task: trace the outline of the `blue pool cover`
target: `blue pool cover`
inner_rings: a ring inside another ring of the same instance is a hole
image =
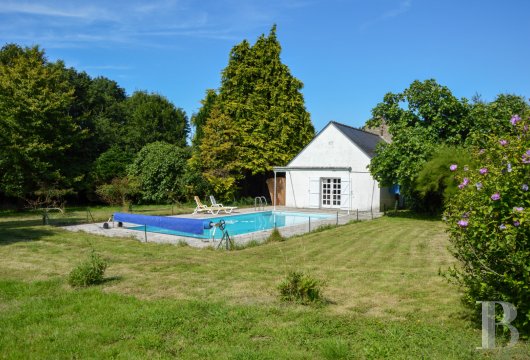
[[[123,213],[114,213],[113,217],[114,221],[132,223],[134,224],[151,226],[166,229],[194,234],[203,234],[203,230],[211,228],[210,220],[179,218],[175,218],[160,216],[143,215]]]

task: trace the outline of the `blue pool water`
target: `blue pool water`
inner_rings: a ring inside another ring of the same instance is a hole
[[[333,219],[336,215],[320,214],[315,214],[287,212],[268,211],[255,213],[237,215],[233,215],[208,219],[204,219],[205,221],[218,222],[221,220],[225,221],[227,231],[231,236],[271,229],[275,227],[282,227],[308,223],[310,218],[313,220]],[[201,235],[187,233],[151,226],[147,226],[146,231],[151,232],[207,239],[211,239],[212,235],[217,239],[222,238],[222,232],[218,229],[205,229]],[[144,225],[139,226],[129,227],[129,229],[144,231]]]

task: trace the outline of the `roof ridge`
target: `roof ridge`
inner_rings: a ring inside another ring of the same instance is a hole
[[[333,121],[329,121],[332,123],[346,127],[347,127],[354,130],[363,132],[364,133],[382,138],[380,135],[372,133],[362,129],[354,127],[350,125],[345,124],[337,122],[338,121],[331,120]]]

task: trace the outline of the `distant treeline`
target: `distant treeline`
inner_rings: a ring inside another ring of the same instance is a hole
[[[314,131],[301,94],[302,83],[291,75],[287,66],[280,62],[280,47],[273,28],[268,36],[262,35],[252,47],[246,40],[232,48],[228,65],[222,74],[221,85],[218,90],[208,90],[202,107],[190,120],[195,127],[195,136],[190,146],[187,142],[190,131],[190,122],[185,112],[162,95],[138,91],[130,95],[114,81],[104,77],[92,78],[87,74],[65,66],[63,61],[50,62],[38,46],[30,47],[8,44],[0,49],[0,199],[3,203],[37,206],[61,205],[62,201],[127,203],[131,201],[154,202],[188,201],[195,195],[215,194],[224,199],[234,199],[256,179],[265,177],[275,165],[284,165],[313,137]]]

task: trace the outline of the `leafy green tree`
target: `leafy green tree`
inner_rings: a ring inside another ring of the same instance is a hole
[[[83,146],[85,155],[88,150],[93,151],[97,155],[92,157],[92,161],[98,155],[112,146],[122,144],[122,135],[120,132],[126,122],[125,108],[124,103],[127,97],[124,89],[119,86],[116,82],[104,77],[91,78],[84,72],[79,73],[74,69],[69,69],[70,76],[70,80],[75,89],[75,99],[70,109],[70,114],[82,128],[89,129],[91,135]]]
[[[453,96],[448,88],[440,85],[433,79],[422,82],[415,81],[401,93],[389,93],[385,95],[383,102],[378,104],[372,111],[372,118],[366,125],[371,126],[378,126],[383,120],[388,126],[393,141],[389,144],[383,143],[376,149],[376,156],[371,160],[370,169],[373,176],[384,186],[400,184],[404,193],[412,204],[422,207],[421,197],[414,191],[414,181],[424,164],[431,156],[437,144],[461,144],[467,137],[470,131],[469,106],[466,99],[460,100]]]
[[[63,62],[50,63],[46,58],[44,52],[37,47],[21,48],[14,45],[7,45],[0,50],[0,144],[0,191],[9,196],[24,198],[30,197],[41,186],[47,188],[53,187],[68,188],[76,179],[64,177],[68,164],[65,160],[65,154],[86,136],[86,131],[77,125],[68,112],[74,98],[74,90],[65,74]]]
[[[221,144],[226,136],[226,132],[210,131],[206,137],[207,128],[222,121],[225,130],[236,132],[230,140],[238,151],[228,154],[223,146],[218,150],[210,146],[202,147],[198,157],[210,156],[205,151],[210,153],[220,152],[224,154],[212,157],[230,162],[230,177],[224,180],[221,187],[219,177],[214,175],[218,166],[217,160],[211,163],[205,160],[202,165],[209,180],[216,182],[215,189],[224,188],[223,193],[227,194],[235,190],[238,180],[255,174],[268,174],[274,165],[284,165],[294,157],[314,136],[314,129],[309,114],[306,110],[301,90],[303,86],[302,82],[294,77],[287,66],[280,59],[281,47],[276,36],[275,25],[267,36],[261,35],[252,47],[246,40],[233,47],[230,54],[229,63],[222,73],[221,85],[215,102],[218,112],[214,115],[208,96],[204,101],[204,113],[210,113],[202,131],[204,137],[210,142]]]
[[[92,168],[91,179],[97,184],[109,183],[113,178],[123,178],[127,172],[127,166],[134,160],[134,155],[129,152],[123,150],[116,145],[100,155],[95,161]]]
[[[190,166],[188,161],[185,171],[181,180],[182,188],[180,189],[182,193],[182,199],[173,199],[180,202],[180,200],[193,201],[194,196],[198,195],[202,197],[207,194],[212,194],[212,187],[208,181],[203,174],[197,168]]]
[[[194,169],[200,169],[203,173],[203,175],[210,184],[213,191],[218,197],[224,201],[233,199],[237,188],[237,181],[243,178],[241,172],[242,166],[240,155],[242,150],[239,137],[240,133],[232,121],[215,106],[211,112],[210,116],[206,125],[203,130],[204,136],[208,141],[203,141],[199,147],[200,153],[200,158],[194,155],[190,161],[190,167]]]
[[[116,147],[123,143],[120,132],[125,121],[125,116],[123,104],[126,98],[125,91],[117,85],[114,81],[101,77],[93,79],[84,72],[77,72],[74,68],[64,70],[74,88],[74,99],[69,109],[69,113],[75,123],[85,132],[86,136],[68,150],[65,155],[69,160],[68,165],[64,170],[66,178],[78,178],[83,179],[77,183],[77,190],[85,193],[94,191],[93,177],[88,176],[91,170],[91,165],[101,154],[112,146]],[[107,176],[104,181],[109,181],[113,178],[124,174],[117,174],[111,177]],[[106,160],[116,163],[113,159],[107,158]],[[120,154],[116,154],[120,159]]]
[[[185,113],[182,109],[176,107],[163,96],[156,94],[151,94],[141,91],[137,91],[131,97],[127,99],[125,105],[127,120],[123,130],[123,138],[126,142],[126,146],[135,151],[138,151],[146,145],[154,142],[161,141],[178,146],[182,147],[186,146],[186,141],[189,131],[189,126],[187,117]]]
[[[205,99],[201,101],[202,106],[198,112],[192,116],[191,120],[191,124],[195,127],[195,131],[192,142],[192,145],[197,148],[201,144],[204,134],[203,129],[209,117],[213,107],[217,98],[217,93],[212,89],[207,89]]]
[[[11,43],[3,46],[0,51],[0,64],[4,66],[13,66],[16,62],[19,57],[30,56],[29,52],[18,45],[13,43]]]
[[[190,148],[182,148],[175,145],[162,142],[155,142],[147,145],[138,152],[133,162],[128,169],[129,176],[137,179],[140,187],[143,200],[149,202],[165,202],[182,200],[186,194],[185,191],[184,177],[187,162],[190,157]]]

